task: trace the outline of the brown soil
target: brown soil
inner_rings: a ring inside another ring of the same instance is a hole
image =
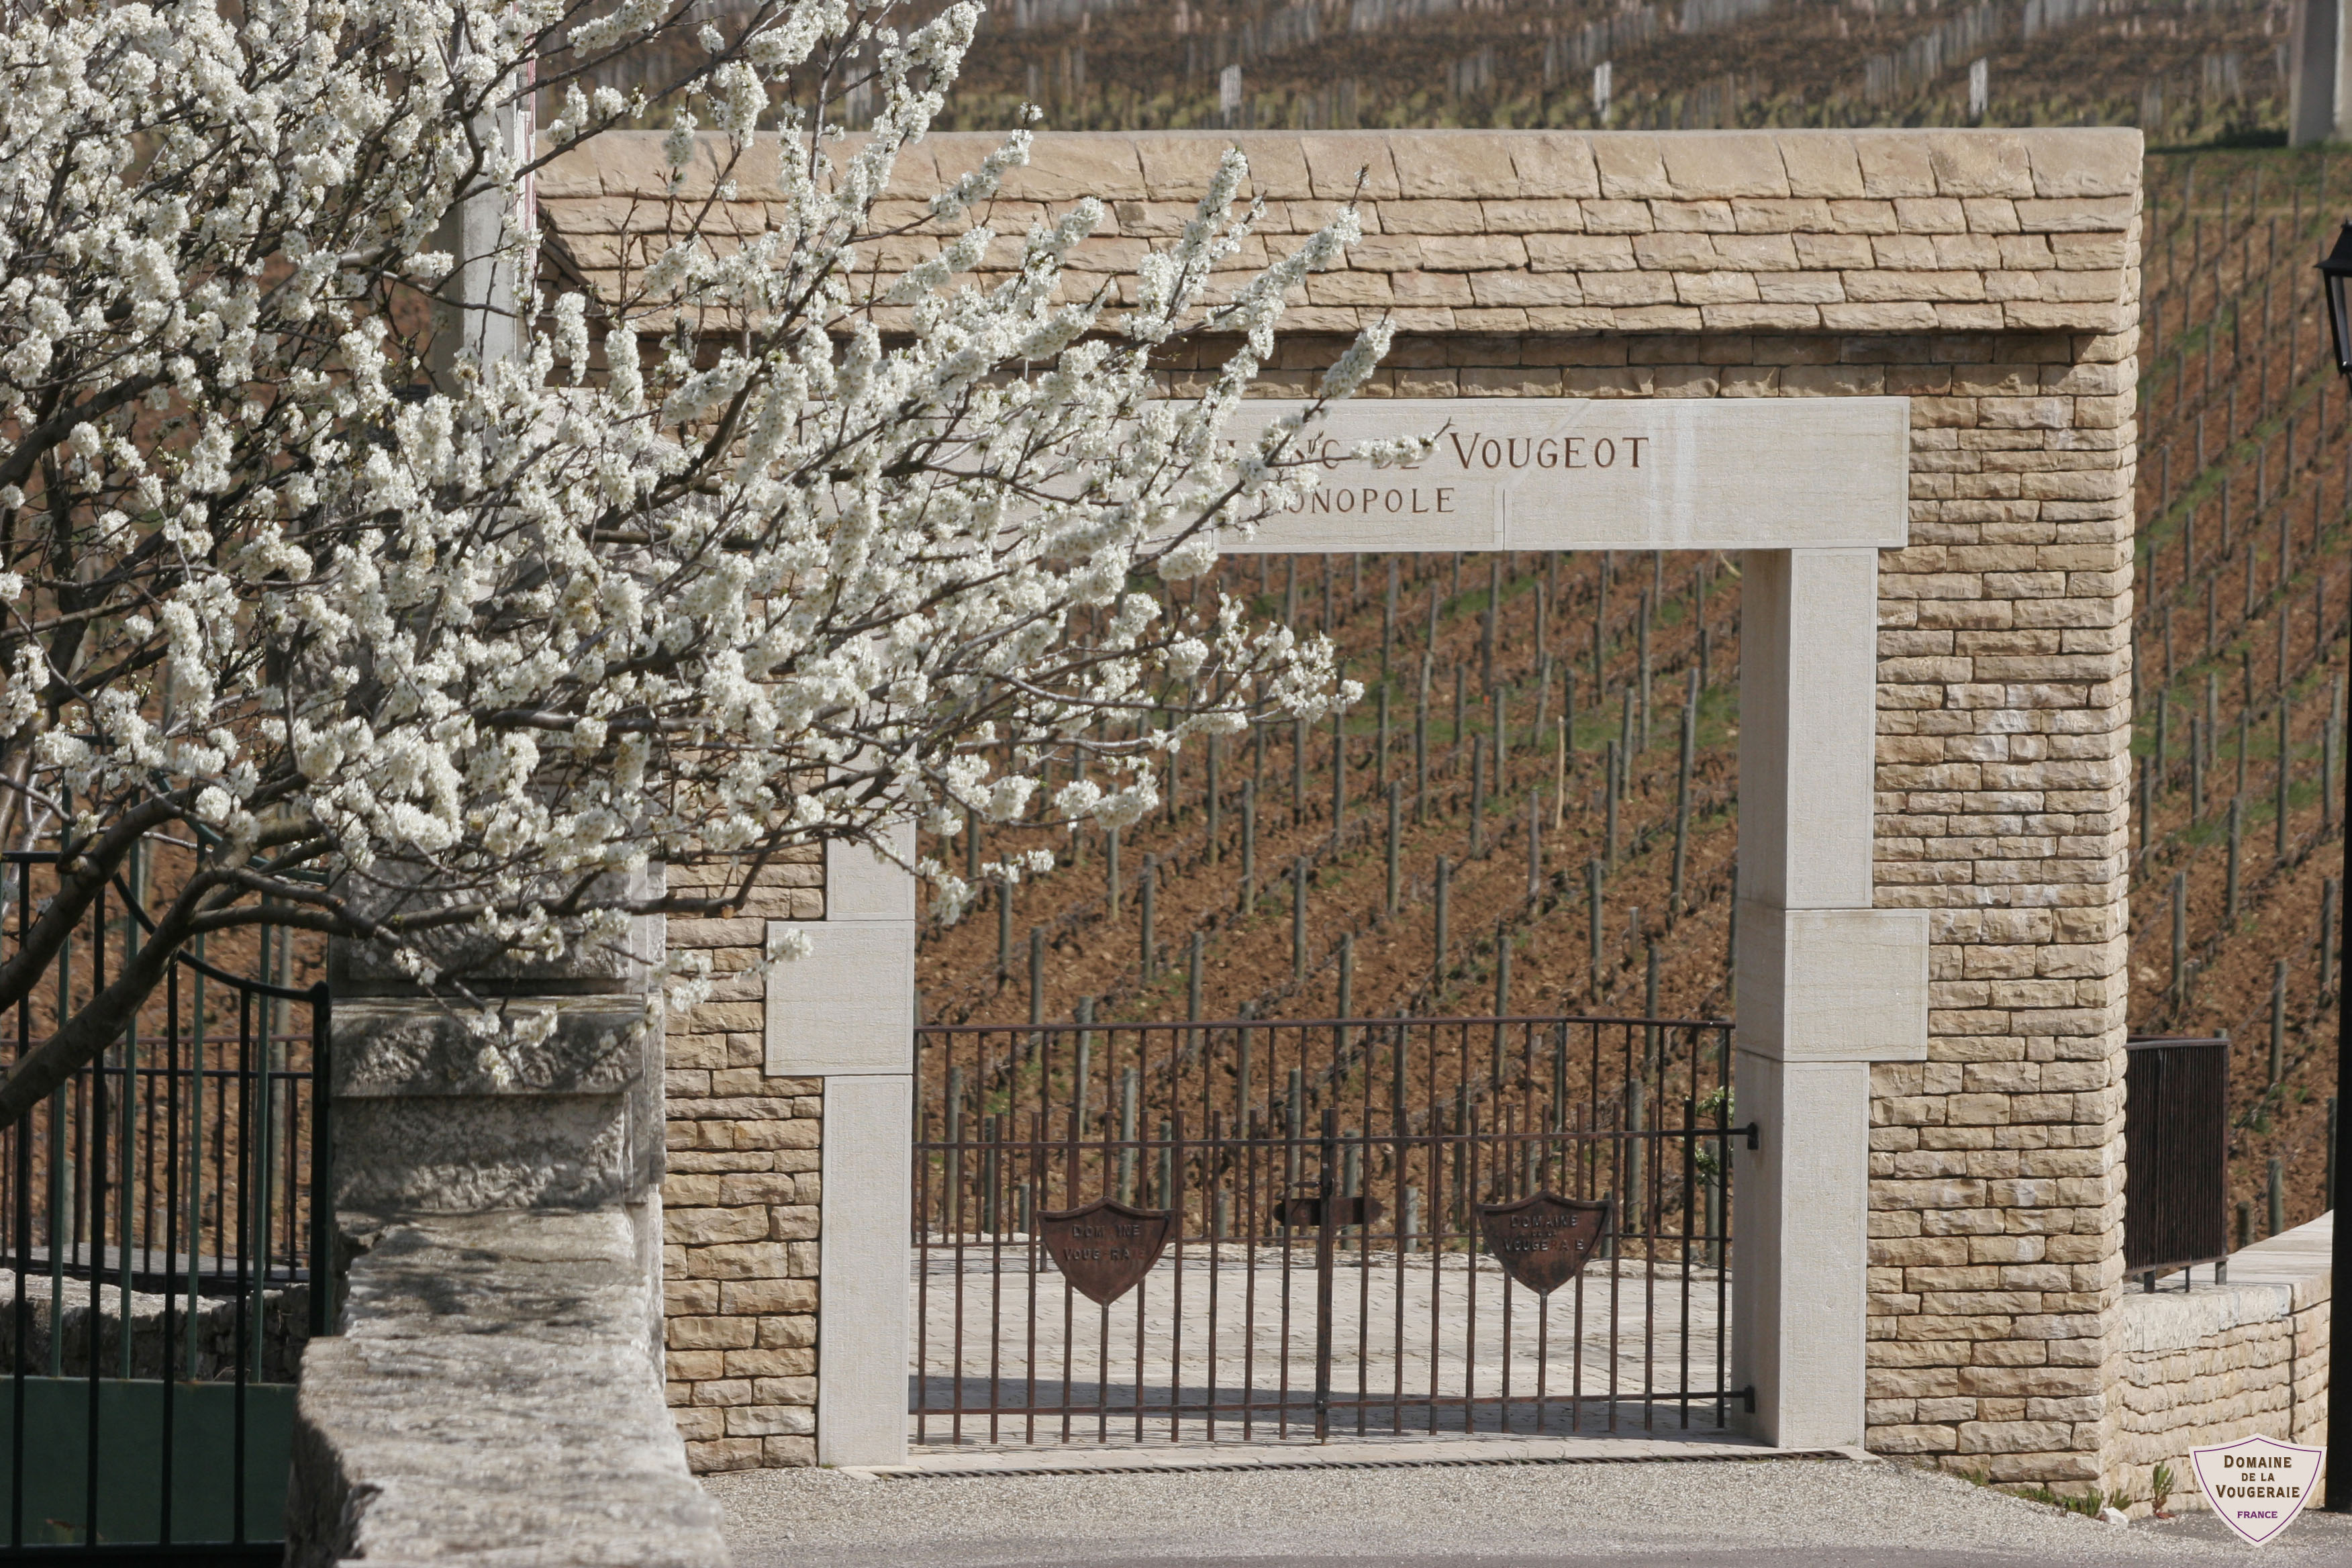
[[[1688,27],[1671,15],[1644,37],[1610,0],[1492,0],[1429,9],[1244,0],[1183,0],[1178,5],[994,8],[966,62],[947,122],[963,129],[1003,126],[1020,101],[1040,102],[1054,130],[1594,125],[1591,67],[1612,61],[1612,124],[1622,129],[1749,126],[1968,123],[1968,70],[1900,64],[1906,50],[1945,29],[1947,59],[1987,58],[1990,124],[2137,124],[2160,144],[2282,121],[2284,91],[2265,64],[2276,41],[2257,10],[2128,8],[2042,31],[1954,43],[1950,8],[1773,5],[1756,14]],[[1597,53],[1576,46],[1579,33],[1613,16],[1618,31]],[[1243,103],[1230,113],[1221,109],[1221,72],[1240,68]],[[2217,92],[2206,78],[2234,55],[2241,80]]]
[[[2143,365],[2140,489],[2144,595],[2136,623],[2142,689],[2134,745],[2145,769],[2154,763],[2160,690],[2171,695],[2165,788],[2135,834],[2131,1021],[2134,1032],[2231,1037],[2231,1200],[2250,1205],[2252,1234],[2265,1234],[2268,1161],[2283,1161],[2286,1224],[2300,1224],[2326,1208],[2327,1102],[2334,1091],[2339,986],[2333,964],[2324,987],[2319,946],[2323,885],[2343,874],[2342,819],[2322,802],[2322,750],[2342,740],[2328,716],[2343,679],[2347,582],[2346,399],[2331,371],[2306,254],[2319,239],[2321,160],[2274,153],[2198,158],[2191,223],[2178,226],[2192,160],[2150,160],[2148,313],[2158,332]],[[2286,856],[2275,849],[2280,618],[2288,629],[2284,674],[2292,719]],[[2204,813],[2194,812],[2189,719],[2205,712],[2209,675],[2215,677],[2216,754],[2206,770]],[[2239,911],[2228,912],[2228,810],[2239,788],[2240,720],[2246,727]],[[2173,995],[2171,884],[2176,872],[2187,872],[2186,996]],[[2269,1067],[2273,968],[2286,962],[2282,1071],[2274,1085]],[[2281,517],[2288,522],[2291,552],[2285,583],[2278,572]],[[2210,464],[2200,469],[2194,456],[2201,409]],[[2196,562],[2183,558],[2188,518],[2195,512]],[[2236,442],[2226,430],[2231,388],[2237,390]],[[2224,485],[2231,495],[2229,538],[2222,531]],[[2223,187],[2231,187],[2230,223],[2221,221]],[[2241,311],[2232,352],[2230,307]]]
[[[1483,731],[1479,651],[1487,558],[1442,558],[1404,562],[1393,663],[1391,775],[1407,779],[1401,911],[1385,915],[1385,807],[1377,798],[1373,700],[1349,719],[1349,833],[1335,850],[1328,818],[1328,731],[1311,738],[1303,821],[1292,826],[1287,730],[1269,737],[1260,809],[1258,909],[1239,911],[1239,801],[1247,748],[1227,760],[1219,861],[1208,861],[1198,759],[1185,758],[1182,811],[1128,834],[1123,911],[1108,916],[1101,847],[1015,895],[1009,964],[1000,975],[994,908],[925,936],[919,967],[930,1021],[1026,1021],[1028,930],[1050,933],[1041,1016],[1063,1020],[1089,994],[1105,1018],[1181,1018],[1188,1014],[1188,942],[1202,938],[1202,1016],[1323,1016],[1338,1011],[1339,938],[1355,935],[1351,1012],[1485,1013],[1494,1008],[1496,929],[1511,942],[1511,1010],[1643,1012],[1647,943],[1657,946],[1660,1014],[1698,1017],[1724,1011],[1736,794],[1737,579],[1715,563],[1707,603],[1713,645],[1696,770],[1686,910],[1667,921],[1678,701],[1695,651],[1691,557],[1668,557],[1653,645],[1653,744],[1638,757],[1621,812],[1621,858],[1606,881],[1601,984],[1591,985],[1583,868],[1605,837],[1599,754],[1639,669],[1631,625],[1649,563],[1620,562],[1610,591],[1608,690],[1592,701],[1590,647],[1602,563],[1591,556],[1508,560],[1496,656],[1517,731],[1533,717],[1535,579],[1557,572],[1549,647],[1579,670],[1577,756],[1561,826],[1549,825],[1550,752],[1522,752],[1489,808],[1486,853],[1469,854],[1467,749],[1452,746],[1453,667],[1467,665],[1472,734]],[[2149,279],[2153,350],[2143,367],[2137,755],[2153,759],[2159,688],[2172,692],[2168,783],[2135,845],[2130,1019],[2135,1032],[2229,1032],[2234,1040],[2231,1192],[2263,1232],[2267,1161],[2284,1161],[2289,1225],[2325,1206],[2326,1101],[2333,1091],[2337,985],[2320,986],[2318,947],[2322,883],[2342,873],[2342,825],[2324,825],[2318,766],[2347,615],[2346,399],[2319,371],[2325,342],[2305,277],[2323,180],[2317,160],[2257,153],[2196,159],[2202,258],[2174,224],[2190,161],[2151,160]],[[1331,627],[1360,679],[1379,674],[1385,559],[1337,562]],[[1433,584],[1446,605],[1433,653],[1429,817],[1411,822],[1412,710]],[[2287,618],[2294,766],[2287,858],[2273,854],[2277,625]],[[2241,712],[2249,717],[2240,918],[2225,920],[2226,823]],[[2203,712],[2207,673],[2218,674],[2219,745],[2200,819],[2189,821],[2189,715]],[[1147,852],[1164,857],[1154,914],[1160,972],[1142,977],[1136,887]],[[2171,1001],[2169,884],[2188,870],[2189,984],[2185,1003]],[[1288,866],[1310,855],[1307,975],[1294,979]],[[1276,559],[1261,596],[1255,562],[1226,562],[1219,579],[1278,616],[1287,563]],[[1448,968],[1436,982],[1432,880],[1437,856],[1453,858]],[[1528,898],[1525,828],[1528,789],[1547,791],[1541,894]],[[2274,962],[2289,961],[2282,1079],[2269,1082],[2270,995]],[[1323,562],[1299,561],[1298,620],[1321,625]],[[2285,587],[2277,584],[2278,516],[2290,518],[2293,556]],[[2200,560],[2184,574],[2180,534],[2197,508]],[[988,853],[1049,836],[992,830]],[[2207,467],[2193,458],[2199,408],[2207,410]],[[2235,444],[2223,436],[2229,387],[2239,390]],[[2222,308],[2243,308],[2233,361]],[[2221,494],[2232,494],[2231,536],[2223,548]],[[2267,504],[2252,506],[2259,448]],[[2243,615],[2251,542],[2255,608]],[[2265,280],[2274,300],[2266,334],[2260,300]],[[2200,399],[2210,347],[2215,395]],[[2216,636],[2204,636],[2210,583]]]
[[[1621,814],[1621,858],[1604,889],[1602,989],[1592,994],[1585,863],[1604,848],[1603,767],[1594,750],[1617,724],[1585,706],[1579,717],[1579,754],[1560,826],[1551,824],[1552,749],[1514,756],[1507,783],[1488,804],[1484,854],[1471,854],[1471,767],[1451,745],[1451,663],[1477,660],[1486,562],[1465,560],[1464,594],[1438,636],[1429,807],[1424,825],[1412,823],[1410,719],[1391,743],[1391,776],[1405,775],[1407,804],[1400,837],[1401,910],[1386,916],[1386,806],[1378,791],[1376,702],[1360,707],[1349,731],[1351,798],[1347,836],[1335,848],[1329,822],[1328,731],[1310,744],[1307,807],[1292,826],[1287,742],[1270,745],[1259,812],[1257,910],[1241,911],[1239,794],[1247,749],[1227,769],[1218,863],[1209,863],[1196,778],[1177,822],[1131,831],[1121,853],[1128,897],[1118,919],[1106,916],[1103,855],[1016,892],[1009,973],[997,974],[997,920],[992,908],[926,937],[919,966],[928,1017],[943,1023],[1027,1020],[1027,933],[1036,924],[1051,934],[1041,1016],[1066,1019],[1085,994],[1106,1018],[1186,1016],[1191,933],[1202,937],[1202,1016],[1326,1016],[1337,1010],[1340,938],[1356,936],[1351,1010],[1360,1015],[1491,1010],[1497,925],[1513,942],[1512,1010],[1641,1009],[1648,942],[1658,943],[1661,1008],[1700,1015],[1723,1004],[1734,736],[1728,715],[1736,668],[1736,579],[1721,574],[1709,593],[1712,687],[1702,707],[1685,918],[1667,920],[1675,788],[1675,719],[1661,699],[1680,693],[1696,628],[1671,609],[1653,638],[1653,745],[1638,759]],[[1534,567],[1511,575],[1496,635],[1498,680],[1514,683],[1509,723],[1523,737],[1534,712]],[[1558,578],[1564,605],[1549,616],[1553,650],[1589,649],[1599,561],[1564,559]],[[1382,613],[1369,583],[1363,607],[1340,606],[1334,632],[1356,668],[1377,672]],[[1141,974],[1137,881],[1146,853],[1165,854],[1153,914],[1160,972],[1148,983]],[[1296,855],[1310,856],[1306,976],[1294,975],[1289,867]],[[1433,887],[1438,856],[1452,858],[1447,973],[1436,980]],[[1428,584],[1403,595],[1398,668],[1420,653]],[[1530,900],[1526,842],[1528,795],[1543,792],[1542,893]],[[1638,679],[1638,652],[1629,637],[1612,652],[1608,714],[1618,714],[1619,681]],[[1638,610],[1623,579],[1612,593],[1613,626]],[[1690,584],[1697,557],[1669,558],[1665,582]],[[1483,733],[1486,716],[1473,703],[1468,732]],[[1373,562],[1366,578],[1384,582],[1385,563]],[[1435,567],[1449,588],[1451,559]]]

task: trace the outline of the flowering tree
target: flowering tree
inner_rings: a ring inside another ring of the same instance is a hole
[[[671,0],[625,0],[594,16],[561,0],[265,0],[81,5],[9,0],[0,62],[0,822],[9,845],[63,847],[55,890],[0,971],[0,1007],[24,998],[136,845],[179,845],[138,956],[0,1085],[4,1125],[114,1038],[184,942],[263,921],[386,944],[420,980],[461,995],[450,950],[557,955],[567,942],[612,941],[633,914],[725,912],[778,854],[819,841],[881,844],[893,819],[954,834],[967,814],[1122,823],[1153,805],[1151,753],[1272,710],[1309,718],[1350,697],[1324,647],[1247,621],[1238,602],[1155,592],[1211,565],[1218,527],[1245,527],[1309,481],[1286,418],[1236,446],[1222,428],[1268,353],[1286,292],[1354,237],[1352,212],[1236,289],[1211,280],[1252,226],[1231,153],[1182,236],[1141,265],[1132,307],[1065,288],[1064,257],[1099,220],[1092,201],[1017,237],[1018,263],[989,272],[988,198],[1028,148],[1025,131],[927,205],[937,257],[872,291],[856,270],[895,159],[938,111],[980,14],[965,0],[904,31],[846,0],[771,0],[719,32]],[[602,299],[538,280],[528,181],[545,159],[632,121],[646,101],[585,87],[601,65],[653,39],[692,46],[674,94],[668,248]],[[721,250],[701,238],[714,205],[678,195],[699,147],[730,173],[753,152],[781,160],[787,194],[766,230]],[[1160,399],[1154,357],[1205,333],[1225,356],[1197,402]],[[1368,331],[1328,374],[1327,397],[1353,391],[1386,346]],[[719,865],[719,890],[670,895],[648,865]],[[827,113],[853,88],[876,107],[869,134],[845,140]],[[562,110],[537,140],[517,129],[533,91]],[[956,912],[973,890],[929,863],[936,903]]]

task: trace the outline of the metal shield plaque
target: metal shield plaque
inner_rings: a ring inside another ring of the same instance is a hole
[[[1098,1304],[1108,1306],[1140,1283],[1166,1246],[1171,1221],[1171,1212],[1138,1209],[1106,1197],[1075,1209],[1040,1214],[1038,1234],[1055,1265],[1078,1291]]]
[[[1540,1295],[1548,1294],[1576,1276],[1610,1227],[1612,1205],[1609,1201],[1567,1200],[1547,1191],[1511,1204],[1479,1205],[1482,1230],[1489,1251],[1517,1282]]]

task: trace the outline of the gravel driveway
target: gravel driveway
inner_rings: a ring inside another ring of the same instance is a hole
[[[866,1479],[828,1471],[760,1471],[709,1478],[740,1568],[1011,1568],[1015,1565],[1185,1563],[1268,1568],[1343,1568],[1356,1564],[1467,1565],[1651,1563],[1705,1568],[1993,1568],[1993,1564],[2260,1563],[2268,1568],[2346,1568],[2352,1563],[2352,1518],[2306,1514],[2261,1553],[2240,1545],[2210,1516],[2111,1527],[1900,1464],[1820,1459],[1133,1474],[1053,1477]]]

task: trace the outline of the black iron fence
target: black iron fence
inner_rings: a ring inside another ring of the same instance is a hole
[[[2224,1260],[2230,1251],[2227,1185],[2229,1040],[2219,1038],[2138,1038],[2128,1041],[2126,1071],[2125,1262],[2127,1273],[2137,1274],[2151,1290],[2158,1274]]]
[[[95,1562],[222,1561],[275,1563],[281,1556],[296,1373],[303,1342],[330,1328],[334,1306],[317,1262],[328,1255],[325,1190],[330,1007],[325,988],[257,982],[184,952],[149,1006],[106,1053],[0,1138],[0,1251],[11,1274],[4,1321],[10,1381],[0,1426],[6,1514],[2,1556]],[[11,1026],[18,1059],[102,985],[146,921],[120,881],[54,963],[56,986],[16,1007]],[[52,854],[10,853],[0,918],[0,951],[11,951],[33,921]],[[260,965],[267,973],[271,939],[260,938]]]
[[[919,1031],[914,1227],[917,1330],[910,1405],[913,1438],[922,1444],[1290,1439],[1453,1431],[1523,1433],[1725,1425],[1747,1392],[1727,1388],[1729,1157],[1737,1129],[1728,1091],[1729,1025],[1712,1021],[1525,1017],[928,1028]]]

